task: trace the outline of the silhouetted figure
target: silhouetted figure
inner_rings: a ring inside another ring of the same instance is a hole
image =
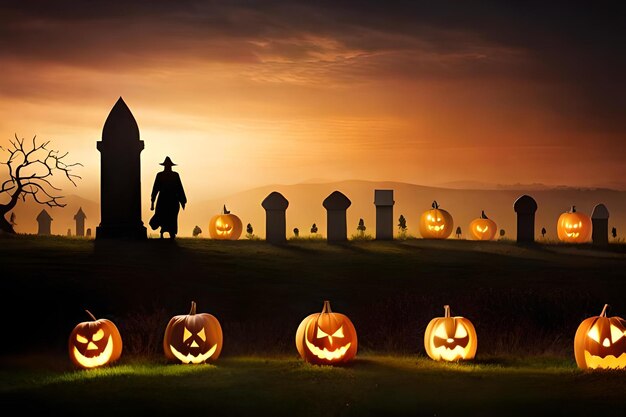
[[[97,142],[97,147],[101,155],[101,223],[96,229],[96,239],[122,238],[141,239],[147,239],[147,232],[142,220],[141,203],[140,154],[144,148],[144,143],[140,138],[138,126],[134,117],[125,102],[120,97],[110,112],[104,124],[101,141]]]
[[[70,237],[72,236],[71,231],[71,230],[69,227],[67,230],[67,236]]]
[[[358,233],[359,231],[359,236],[363,237],[365,233],[366,228],[367,229],[362,218],[360,218],[359,221],[357,228]]]
[[[294,235],[296,238],[299,237],[299,230],[298,228],[294,228],[293,231]]]
[[[318,229],[315,223],[314,222],[310,230],[311,234],[317,234],[318,230]]]
[[[178,232],[178,224],[177,220],[180,207],[185,208],[187,200],[179,174],[171,169],[175,165],[168,156],[160,165],[164,166],[163,171],[159,172],[156,176],[151,195],[151,208],[155,213],[149,223],[151,228],[155,230],[160,227],[160,237],[162,238],[166,231],[173,240]],[[155,199],[156,201],[156,210],[155,207]]]
[[[393,190],[385,190],[375,189],[375,199],[374,203],[376,207],[376,240],[393,240],[393,207],[394,203],[393,194]]]
[[[604,204],[599,204],[594,207],[591,215],[592,221],[592,241],[595,246],[604,246],[608,245],[608,226],[609,212],[607,208]]]
[[[457,239],[461,239],[460,238],[462,234],[462,231],[460,226],[459,225],[456,229],[456,233]]]
[[[39,214],[36,219],[38,223],[38,235],[51,235],[51,223],[53,219],[44,208]]]
[[[92,235],[92,230],[91,228],[87,228],[86,233],[86,237],[91,237]]]
[[[545,238],[545,235],[547,232],[545,228],[545,227],[541,229],[542,238]]]
[[[82,210],[81,206],[78,211],[75,215],[74,218],[76,222],[76,236],[84,236],[85,232],[85,227],[84,229],[86,216],[85,214]]]

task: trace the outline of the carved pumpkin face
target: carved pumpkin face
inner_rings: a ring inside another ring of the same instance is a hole
[[[473,220],[470,224],[470,233],[474,240],[493,240],[496,234],[497,226],[495,222],[490,219],[485,215],[484,211],[482,211],[481,217]]]
[[[223,336],[221,326],[218,320],[212,315],[205,313],[196,314],[196,303],[192,302],[191,310],[189,315],[181,315],[173,317],[168,324],[166,328],[163,345],[165,354],[168,359],[187,364],[196,364],[215,361],[218,357],[221,351],[223,342]]]
[[[241,236],[242,230],[242,222],[238,217],[230,213],[224,205],[224,213],[212,217],[209,223],[209,232],[212,239],[227,240],[237,240]]]
[[[592,222],[590,217],[583,213],[576,211],[575,206],[573,206],[570,211],[561,214],[558,220],[557,227],[557,234],[560,241],[572,243],[583,243],[589,241],[592,231]]]
[[[476,353],[477,347],[477,337],[475,329],[473,325],[468,319],[461,317],[450,317],[450,308],[446,304],[444,317],[433,318],[427,327],[424,340],[425,349],[430,358],[435,360],[452,361],[473,359]]]
[[[452,233],[453,227],[453,220],[451,215],[446,210],[440,209],[436,201],[434,201],[431,209],[423,213],[420,218],[419,227],[420,233],[423,238],[438,239],[446,239]]]
[[[578,328],[575,337],[574,346],[576,362],[580,368],[585,369],[589,368],[592,369],[600,368],[605,369],[611,369],[626,368],[626,321],[619,317],[606,317],[606,310],[609,305],[605,305],[603,310],[600,316],[591,317],[583,321]]]
[[[121,336],[117,328],[111,321],[104,319],[97,319],[87,310],[93,321],[83,322],[79,323],[73,330],[70,335],[69,342],[69,354],[70,358],[75,365],[84,369],[99,367],[114,362],[121,356],[122,348],[122,341]]]
[[[296,338],[296,347],[301,357],[309,363],[321,365],[336,365],[346,363],[355,357],[357,350],[357,335],[354,326],[348,317],[342,314],[331,312],[329,301],[325,301],[322,312],[310,315],[303,320],[297,329]]]

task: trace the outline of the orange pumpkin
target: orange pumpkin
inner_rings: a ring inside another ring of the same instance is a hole
[[[209,223],[209,232],[212,239],[225,240],[237,240],[241,235],[243,229],[241,220],[236,215],[232,214],[227,210],[225,205],[224,205],[222,214],[219,214],[212,217]]]
[[[606,312],[608,305],[605,305],[600,315],[585,319],[579,326],[575,335],[574,348],[576,361],[579,367],[583,369],[594,369],[598,368],[609,369],[618,369],[626,368],[626,320],[619,317],[607,317]]]
[[[560,215],[557,225],[557,234],[560,241],[571,243],[583,243],[589,241],[592,233],[592,222],[590,217],[584,213],[576,211],[575,206],[572,206],[571,210]]]
[[[93,321],[82,322],[75,326],[69,337],[69,355],[71,360],[76,366],[87,369],[103,366],[114,362],[120,358],[122,350],[122,340],[119,331],[113,322],[106,319],[97,319],[87,310],[85,310]]]
[[[487,217],[483,210],[480,217],[473,220],[470,224],[470,233],[474,240],[493,240],[495,237],[497,229],[497,226],[495,222]]]
[[[165,355],[168,359],[187,364],[197,364],[215,361],[219,356],[221,352],[223,343],[223,336],[221,326],[219,322],[213,315],[206,313],[196,314],[196,303],[192,301],[190,313],[187,315],[182,315],[174,316],[167,325],[164,337],[163,344]]]
[[[325,301],[321,313],[311,314],[302,321],[296,332],[296,346],[301,358],[310,363],[320,365],[338,365],[351,361],[356,355],[358,342],[355,327],[346,315],[331,312],[329,301]]]
[[[474,327],[470,320],[461,316],[451,317],[450,312],[450,308],[447,304],[444,308],[445,312],[443,317],[438,317],[431,320],[427,327],[424,338],[425,349],[428,356],[434,360],[454,361],[461,360],[469,360],[474,358],[477,350],[477,335]]]
[[[432,209],[428,210],[421,215],[419,225],[420,234],[423,238],[436,239],[446,239],[452,233],[453,227],[453,218],[446,210],[440,209],[438,204],[435,200],[432,205]]]

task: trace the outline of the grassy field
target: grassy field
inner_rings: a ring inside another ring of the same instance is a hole
[[[599,314],[605,302],[611,305],[609,315],[626,315],[626,246],[617,244],[601,251],[586,245],[541,244],[521,247],[512,242],[432,241],[417,239],[390,242],[360,241],[335,246],[319,240],[296,240],[278,248],[261,241],[218,242],[204,239],[152,240],[145,242],[100,242],[78,239],[24,237],[0,238],[0,288],[5,331],[2,345],[0,391],[3,403],[42,409],[88,410],[95,415],[106,406],[119,414],[156,411],[204,410],[217,415],[248,415],[262,411],[264,415],[458,415],[469,409],[473,415],[484,413],[569,415],[604,410],[625,414],[625,372],[578,372],[571,347],[577,326],[586,317]],[[294,331],[305,316],[320,309],[327,298],[335,310],[351,316],[359,336],[359,359],[349,367],[337,369],[307,366],[296,358]],[[165,326],[172,315],[188,313],[191,300],[197,301],[199,312],[210,312],[220,320],[224,331],[224,348],[217,366],[188,367],[164,364],[161,344]],[[87,319],[84,308],[116,322],[122,334],[125,349],[118,366],[87,372],[73,371],[66,353],[67,337],[76,323]],[[437,364],[424,357],[423,332],[431,318],[443,315],[443,304],[451,304],[453,313],[470,318],[476,327],[479,338],[477,360],[471,364]]]

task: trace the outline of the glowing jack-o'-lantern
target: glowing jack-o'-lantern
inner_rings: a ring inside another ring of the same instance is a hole
[[[216,361],[221,351],[223,343],[223,336],[221,326],[219,322],[213,315],[206,313],[196,314],[196,303],[192,301],[189,315],[182,315],[174,316],[169,322],[166,328],[163,344],[165,355],[168,359],[187,364],[197,364]]]
[[[428,325],[426,330],[424,339],[425,349],[429,357],[435,360],[453,361],[462,360],[469,360],[474,358],[477,350],[477,335],[474,326],[467,318],[461,317],[451,317],[450,312],[450,307],[446,304],[444,317],[433,318]]]
[[[301,358],[310,363],[320,365],[337,365],[346,363],[355,357],[357,350],[357,334],[354,326],[348,317],[342,314],[332,312],[329,301],[325,301],[321,313],[311,314],[302,321],[297,330],[296,337],[296,346]]]
[[[219,214],[212,217],[209,223],[209,232],[212,239],[227,240],[237,240],[241,236],[242,230],[242,222],[236,215],[232,214],[227,210],[225,205],[224,205],[222,214]]]
[[[606,312],[608,305],[605,305],[600,315],[585,319],[579,326],[575,335],[574,348],[576,361],[579,367],[583,369],[594,369],[598,368],[607,369],[611,369],[626,368],[626,320],[619,317],[607,317]]]
[[[453,219],[449,212],[439,208],[438,202],[434,201],[432,205],[432,209],[428,210],[421,215],[419,225],[420,234],[423,238],[438,239],[446,239],[452,233],[453,227]]]
[[[92,321],[82,322],[75,326],[69,337],[69,355],[72,362],[77,366],[85,369],[98,367],[112,363],[120,358],[122,350],[122,341],[120,333],[114,323],[106,319],[97,319],[86,309],[87,314],[91,317]]]
[[[581,212],[577,212],[574,205],[571,210],[560,215],[557,224],[557,234],[560,241],[572,243],[581,243],[589,241],[592,233],[592,222],[589,216]]]
[[[496,234],[497,226],[495,222],[487,217],[483,210],[480,217],[473,220],[470,224],[470,233],[474,240],[493,240]]]

